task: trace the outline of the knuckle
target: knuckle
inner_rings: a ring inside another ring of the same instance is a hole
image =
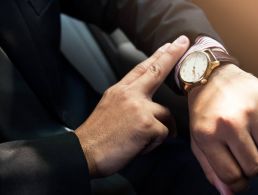
[[[161,67],[159,63],[154,63],[156,64],[152,64],[149,68],[150,72],[157,78],[161,75]]]
[[[159,59],[163,54],[163,52],[162,51],[158,51],[156,52],[151,56],[151,60],[155,61]]]
[[[114,103],[121,104],[121,103],[127,106],[128,107],[137,107],[137,101],[133,100],[132,95],[132,90],[127,86],[121,86],[117,84],[109,88],[104,92],[103,97],[108,100],[113,102]]]
[[[126,98],[126,103],[128,108],[130,108],[130,111],[135,114],[135,115],[137,118],[141,118],[142,116],[142,106],[140,102],[141,101],[137,101],[133,99],[132,99],[128,96],[126,96],[125,98],[124,96],[124,100]]]
[[[159,128],[157,131],[157,136],[160,137],[167,137],[169,133],[169,132],[168,128],[164,126],[164,127]]]
[[[245,175],[250,178],[254,177],[258,175],[258,160],[254,161],[256,162],[253,162],[251,166],[250,165],[246,171],[245,169]]]
[[[121,85],[118,84],[106,90],[104,94],[107,95],[114,97],[120,101],[122,100],[123,101],[131,99],[131,91],[132,91],[129,86]]]
[[[142,74],[146,72],[147,71],[146,64],[144,63],[140,63],[142,64],[138,64],[134,69],[134,71],[138,73],[138,74]]]
[[[181,51],[184,47],[184,45],[178,44],[172,44],[169,50],[170,55],[176,56],[179,55],[178,51]]]
[[[223,117],[219,117],[218,122],[222,124],[222,125],[232,129],[234,129],[234,126],[236,126],[237,120],[230,116],[221,116]]]
[[[139,116],[140,124],[140,128],[143,129],[151,129],[153,126],[153,121],[150,117],[146,116],[141,116],[140,118]]]
[[[242,134],[242,128],[243,124],[242,121],[244,120],[239,120],[240,117],[240,119],[243,117],[235,116],[223,116],[218,119],[218,124],[217,122],[219,129],[223,130],[225,129],[229,130],[226,132],[228,132],[232,135],[238,136]]]
[[[215,135],[214,130],[209,128],[209,127],[202,126],[202,127],[193,128],[192,133],[193,131],[193,137],[197,143],[201,144],[204,143],[209,143],[209,142],[214,140],[215,139]]]
[[[224,172],[223,176],[221,178],[222,181],[226,184],[230,185],[238,183],[243,179],[243,176],[241,172],[239,171],[234,171],[229,172]]]

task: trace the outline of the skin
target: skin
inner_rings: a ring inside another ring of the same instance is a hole
[[[219,68],[213,72],[207,84],[202,86],[196,87],[190,92],[188,97],[189,101],[190,121],[191,130],[192,150],[199,161],[209,181],[224,195],[229,195],[242,190],[248,186],[248,180],[258,174],[258,153],[257,149],[258,139],[258,86],[258,79],[252,75],[245,72],[233,64],[229,64]]]
[[[92,177],[105,176],[113,174],[122,168],[137,155],[143,152],[149,152],[162,143],[169,133],[169,127],[165,126],[165,121],[172,120],[172,117],[168,109],[152,101],[152,97],[161,84],[165,79],[176,63],[189,47],[189,40],[183,35],[181,39],[177,39],[174,43],[165,45],[161,48],[152,56],[145,61],[138,65],[119,82],[106,91],[98,105],[90,116],[75,132],[78,137],[87,160],[90,174]]]
[[[258,153],[256,145],[258,144],[258,133],[257,129],[258,123],[258,80],[253,75],[249,74],[232,64],[228,64],[216,69],[212,74],[207,84],[192,89],[188,95],[192,150],[199,161],[209,181],[224,195],[230,195],[247,187],[249,178],[258,175]],[[122,168],[137,155],[143,152],[149,152],[163,142],[169,132],[169,127],[165,126],[165,121],[172,120],[170,112],[162,106],[152,101],[152,96],[171,70],[177,61],[182,56],[189,46],[189,40],[184,37],[184,41],[177,41],[171,44],[166,44],[147,60],[137,66],[118,83],[106,91],[102,99],[90,117],[75,132],[79,139],[88,163],[89,170],[92,177],[111,175]]]

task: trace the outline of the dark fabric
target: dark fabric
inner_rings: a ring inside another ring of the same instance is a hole
[[[29,86],[48,110],[58,117],[64,124],[73,129],[79,126],[91,112],[98,99],[98,95],[96,93],[75,70],[74,71],[60,52],[60,13],[58,1],[54,0],[40,0],[36,1],[14,0],[4,0],[0,2],[0,45],[7,54],[15,66]],[[35,7],[40,5],[44,7],[40,15],[35,11]]]
[[[203,12],[188,0],[161,0],[157,1],[143,0],[95,0],[93,1],[77,0],[72,1],[68,0],[61,0],[61,9],[68,14],[92,23],[96,24],[106,31],[111,30],[116,27],[120,27],[136,45],[140,49],[150,56],[156,49],[166,42],[170,42],[182,34],[187,35],[191,40],[193,44],[198,35],[205,34],[218,40],[220,39],[207,20]]]
[[[74,133],[67,133],[62,135],[31,141],[20,141],[5,143],[0,145],[0,195],[27,195],[66,194],[90,194],[89,178],[86,161],[83,154],[80,144]]]
[[[177,139],[167,139],[167,141],[148,155],[144,155],[139,157],[127,166],[121,173],[125,177],[130,181],[139,195],[155,195],[159,194],[174,195],[217,195],[219,194],[215,188],[211,185],[205,177],[203,172],[197,161],[193,155],[189,144],[183,140]]]
[[[208,182],[197,160],[191,151],[190,143],[184,140],[178,139],[167,139],[167,141],[159,147],[149,154],[140,156],[132,162],[123,170],[120,173],[130,181],[138,195],[155,195],[159,194],[170,195],[219,195],[220,193]],[[249,188],[235,195],[258,195],[258,190],[257,184],[258,182],[258,177],[254,177],[250,182]]]
[[[56,116],[58,122],[71,128],[76,128],[89,114],[93,107],[87,109],[87,102],[96,101],[98,97],[95,92],[69,65],[60,52],[60,9],[58,0],[0,0],[0,44],[30,88],[36,95],[42,104],[52,115]],[[96,24],[109,32],[116,27],[122,28],[133,42],[142,50],[149,55],[165,42],[174,40],[177,36],[184,34],[190,37],[192,42],[200,34],[206,34],[214,38],[219,39],[207,21],[203,13],[188,1],[184,0],[93,0],[61,0],[61,10],[69,14]],[[90,194],[89,179],[87,167],[87,162],[84,158],[78,141],[74,134],[70,133],[40,140],[11,142],[0,145],[0,176],[1,194]],[[21,133],[18,138],[22,138]]]
[[[147,55],[151,55],[155,50],[167,42],[171,42],[181,35],[185,35],[189,37],[192,44],[194,43],[196,38],[200,35],[206,35],[222,42],[220,38],[213,29],[209,23],[204,13],[188,0],[140,0],[97,0],[93,1],[77,0],[72,1],[68,0],[61,0],[61,9],[66,13],[78,18],[98,25],[104,30],[109,31],[117,27],[121,28],[135,45],[141,50],[145,52]],[[176,92],[182,96],[182,91],[179,89],[174,80],[174,74],[173,70],[166,80],[167,85]]]

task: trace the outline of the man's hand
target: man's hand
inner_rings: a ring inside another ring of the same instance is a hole
[[[226,65],[216,70],[212,75],[207,85],[201,86],[192,90],[189,94],[189,100],[190,120],[192,144],[192,148],[203,169],[209,181],[219,189],[222,194],[232,194],[231,190],[236,192],[245,188],[248,184],[248,179],[258,174],[258,152],[257,148],[258,140],[258,80],[254,76],[243,71],[235,65]]]
[[[170,72],[175,64],[184,53],[189,46],[189,41],[184,35],[171,44],[167,44],[160,49],[152,56],[142,63],[138,65],[130,72],[118,83],[106,91],[103,97],[90,117],[75,131],[78,137],[84,151],[88,164],[91,176],[104,176],[109,175],[117,171],[123,167],[140,152],[150,151],[160,144],[167,136],[169,132],[168,128],[162,123],[172,117],[168,109],[152,101],[152,96]]]

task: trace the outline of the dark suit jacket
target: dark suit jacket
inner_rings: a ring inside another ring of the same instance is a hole
[[[183,34],[187,35],[193,43],[197,35],[204,34],[219,39],[211,27],[202,11],[187,0],[158,0],[154,1],[142,0],[65,0],[58,1],[54,0],[0,0],[0,44],[26,82],[55,119],[65,126],[75,128],[90,114],[85,112],[84,117],[76,117],[76,112],[84,112],[83,105],[71,105],[76,108],[72,113],[68,113],[69,117],[65,111],[67,104],[65,90],[63,86],[67,78],[62,75],[65,70],[68,75],[71,71],[67,66],[67,62],[60,52],[60,11],[86,21],[97,25],[106,31],[111,31],[119,26],[136,45],[140,49],[149,55],[165,42],[171,41]],[[3,140],[7,142],[0,145],[0,194],[90,194],[90,187],[87,163],[78,140],[74,133],[63,133],[63,134],[40,139],[20,141]],[[78,87],[76,94],[77,102],[91,101],[91,97],[96,97],[92,88],[85,92]],[[84,88],[90,87],[75,76],[68,76]],[[0,132],[2,136],[12,134],[12,130]],[[27,138],[26,136],[22,136],[23,132],[19,132],[21,136],[17,138]],[[74,116],[74,120],[66,120]],[[22,111],[18,114],[22,117]]]

